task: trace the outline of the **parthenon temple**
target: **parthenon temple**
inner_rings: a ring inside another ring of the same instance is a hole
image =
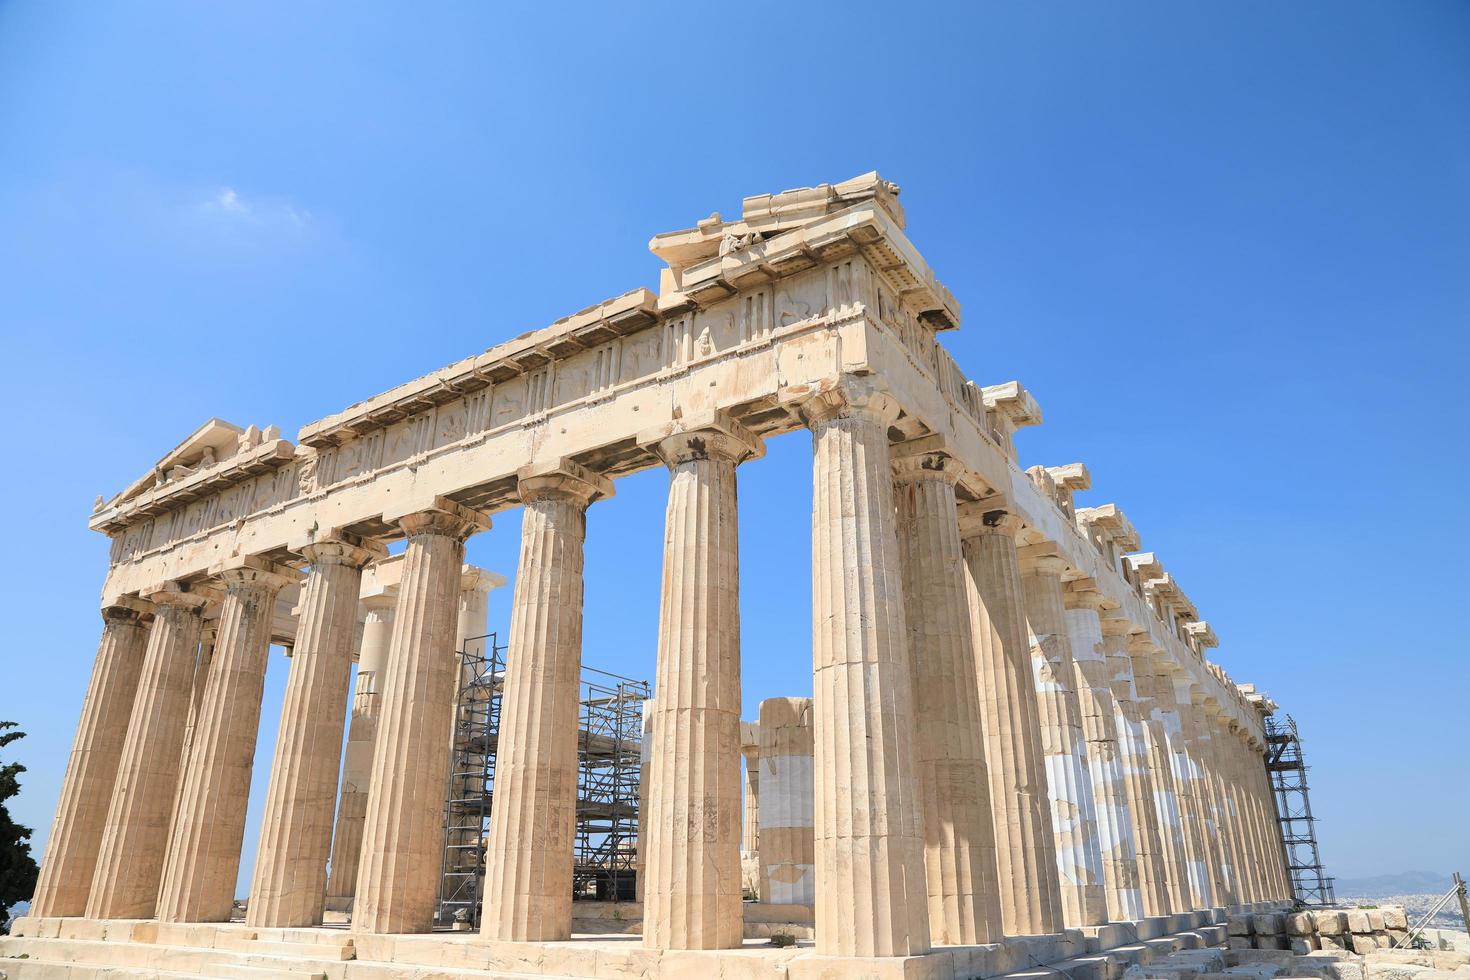
[[[90,516],[112,543],[101,599],[101,638],[33,903],[8,943],[32,943],[11,976],[41,976],[45,961],[67,961],[71,975],[404,977],[708,975],[979,978],[1075,963],[1173,936],[1221,930],[1227,914],[1289,904],[1293,889],[1263,755],[1273,702],[1208,659],[1216,633],[1116,503],[1079,504],[1092,482],[1083,463],[1021,466],[1016,432],[1043,422],[1038,402],[1019,381],[968,379],[941,343],[961,322],[960,307],[907,237],[898,186],[871,173],[843,182],[745,198],[740,215],[654,236],[659,291],[637,288],[303,426],[293,443],[278,431],[211,420]],[[614,914],[573,899],[585,530],[624,475],[657,466],[669,472],[658,633],[643,731],[637,899]],[[742,706],[736,474],[770,441],[801,430],[811,441],[812,694]],[[507,508],[523,507],[504,664],[478,928],[446,929],[437,921],[460,651],[486,628],[486,594],[506,579],[465,564],[465,543]],[[289,670],[248,895],[236,895],[268,648],[289,648]]]

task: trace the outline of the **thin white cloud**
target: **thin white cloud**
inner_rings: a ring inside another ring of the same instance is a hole
[[[303,229],[310,224],[312,217],[310,212],[282,199],[260,198],[245,198],[233,187],[221,186],[197,206],[196,211],[205,218],[263,228]]]

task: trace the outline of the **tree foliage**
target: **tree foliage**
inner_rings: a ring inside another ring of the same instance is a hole
[[[27,770],[19,763],[0,764],[0,933],[8,932],[10,908],[17,903],[29,899],[33,894],[38,875],[38,866],[31,852],[31,829],[17,824],[10,816],[5,802],[19,793],[19,776]],[[6,731],[16,727],[16,722],[0,721],[0,750],[26,735],[20,731]]]

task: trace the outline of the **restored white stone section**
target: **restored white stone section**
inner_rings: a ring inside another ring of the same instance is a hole
[[[1000,900],[996,878],[995,845],[977,685],[956,683],[956,679],[976,676],[975,650],[971,630],[955,492],[958,467],[944,452],[926,452],[894,460],[895,487],[908,628],[916,702],[922,706],[916,717],[930,927],[933,941],[944,945],[974,945],[996,941],[1002,936]]]
[[[363,567],[383,551],[361,547],[358,541],[325,539],[303,548],[302,555],[312,565],[300,598],[301,616],[286,686],[246,916],[247,924],[260,927],[294,927],[320,924],[323,920],[323,897],[327,883],[327,862],[331,851],[335,799],[342,753],[341,721],[346,708]]]
[[[760,441],[738,424],[722,416],[685,418],[674,433],[656,432],[647,438],[671,471],[665,529],[653,747],[650,754],[649,809],[644,813],[640,836],[646,835],[643,941],[651,949],[720,949],[740,946],[743,936],[740,848],[740,630],[736,464],[764,453]]]
[[[1175,693],[1175,681],[1171,672],[1160,666],[1159,659],[1154,659],[1155,670],[1152,708],[1153,718],[1159,721],[1168,752],[1168,764],[1171,768],[1182,829],[1183,858],[1192,908],[1210,907],[1214,904],[1202,830],[1199,804],[1195,794],[1196,784],[1192,777],[1192,764],[1186,750],[1187,734]]]
[[[1128,801],[1138,866],[1138,874],[1145,916],[1169,915],[1172,911],[1167,884],[1168,864],[1161,833],[1151,766],[1148,731],[1138,702],[1139,696],[1135,685],[1132,660],[1127,651],[1127,637],[1130,625],[1126,620],[1109,616],[1101,622],[1110,673],[1118,736],[1120,768]]]
[[[135,698],[118,767],[85,916],[96,919],[147,918],[154,916],[179,777],[181,752],[200,637],[203,596],[174,585],[146,596],[155,606],[155,618],[149,636]]]
[[[572,854],[576,804],[579,683],[581,665],[584,547],[587,508],[592,500],[613,494],[610,481],[564,459],[548,466],[525,469],[517,480],[524,505],[520,554],[515,583],[500,724],[482,926],[485,938],[516,941],[568,939],[571,933]]]
[[[397,517],[407,539],[399,597],[388,658],[383,670],[381,710],[363,832],[363,842],[352,924],[353,931],[377,934],[427,932],[432,924],[442,860],[445,776],[449,763],[449,732],[458,671],[453,651],[458,619],[458,599],[465,539],[490,525],[488,517],[441,497],[429,508]]]
[[[67,917],[84,915],[132,709],[143,665],[153,607],[141,600],[129,599],[102,609],[103,630],[36,887],[27,914],[33,916]]]
[[[1145,916],[1129,797],[1124,777],[1112,687],[1112,668],[1108,661],[1099,614],[1102,598],[1096,591],[1069,589],[1066,594],[1066,622],[1076,674],[1076,685],[1097,817],[1098,839],[1108,918],[1113,921],[1135,921]]]
[[[1057,934],[1063,930],[1063,911],[1041,736],[1038,705],[1015,540],[1020,520],[1002,509],[962,515],[962,529],[984,731],[1004,933],[1008,936]]]
[[[1189,910],[1195,907],[1190,886],[1184,830],[1169,746],[1165,734],[1161,711],[1156,711],[1156,677],[1153,662],[1155,646],[1143,636],[1135,633],[1130,636],[1128,649],[1133,661],[1135,686],[1146,736],[1156,812],[1165,860],[1165,884],[1171,909],[1176,912]]]
[[[761,793],[759,818],[761,826],[759,849],[763,902],[811,906],[816,903],[815,832],[814,730],[812,698],[778,698],[761,701],[759,712],[760,755],[759,760]]]
[[[813,561],[813,641],[815,722],[817,879],[816,942],[820,953],[851,956],[902,956],[925,952],[930,946],[915,746],[913,698],[887,430],[899,411],[896,402],[865,380],[848,378],[800,406],[814,437]]]
[[[1033,674],[1038,696],[1039,717],[1047,775],[1065,926],[1069,928],[1101,924],[1108,921],[1092,783],[1076,688],[1076,672],[1067,630],[1060,574],[1066,567],[1061,558],[1043,557],[1022,558],[1020,565],[1031,644]]]

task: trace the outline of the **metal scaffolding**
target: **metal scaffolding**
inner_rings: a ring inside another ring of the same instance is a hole
[[[478,927],[484,876],[485,842],[489,826],[506,651],[493,633],[465,641],[465,650],[459,652],[460,671],[454,711],[453,748],[445,805],[445,835],[438,908],[435,921],[446,927],[458,922]]]
[[[636,886],[639,787],[643,706],[650,693],[648,683],[584,667],[579,730],[579,767],[574,866],[574,897],[611,901],[635,900]]]
[[[1315,823],[1310,804],[1306,766],[1296,723],[1290,714],[1281,719],[1274,715],[1265,718],[1267,749],[1265,760],[1272,787],[1285,855],[1295,898],[1304,905],[1321,907],[1335,904],[1333,879],[1326,875],[1315,834]]]
[[[643,703],[650,695],[649,683],[584,667],[580,690],[578,769],[573,897],[617,901],[635,898],[638,807]],[[444,847],[436,925],[479,928],[485,869],[485,848],[490,823],[506,652],[493,633],[467,641],[460,654],[460,684],[455,703],[452,758],[446,794]]]

